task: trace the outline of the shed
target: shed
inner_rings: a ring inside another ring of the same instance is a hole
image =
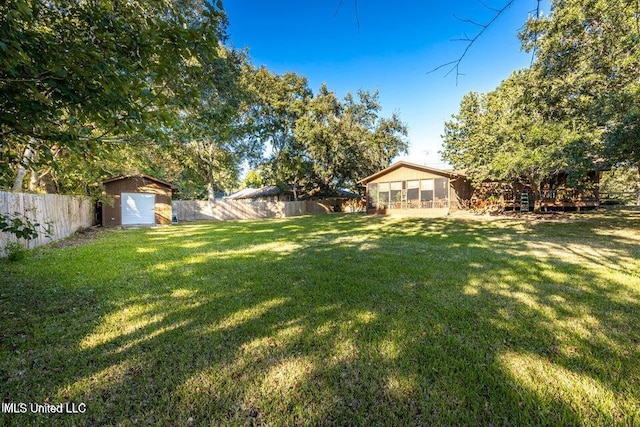
[[[433,216],[445,215],[453,210],[462,208],[470,200],[472,189],[463,172],[450,170],[443,170],[401,161],[360,181],[359,184],[366,186],[367,208],[367,213],[395,214],[425,216]]]
[[[103,181],[105,194],[113,198],[113,204],[104,203],[102,207],[102,226],[139,225],[171,224],[172,219],[172,208],[171,201],[173,192],[177,187],[165,181],[143,174],[114,177]]]

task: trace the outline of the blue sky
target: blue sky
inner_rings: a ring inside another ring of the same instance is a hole
[[[466,18],[479,22],[488,22],[494,14],[478,0],[447,1],[411,0],[390,1],[362,0],[354,0],[246,0],[228,0],[223,4],[230,20],[229,31],[231,44],[237,48],[247,48],[255,66],[264,65],[275,73],[295,72],[308,78],[311,89],[316,92],[323,82],[340,96],[362,89],[372,91],[379,90],[384,117],[396,111],[409,128],[409,155],[397,159],[444,168],[438,153],[441,147],[444,122],[457,112],[462,95],[470,91],[486,92],[493,89],[513,71],[530,65],[531,55],[521,51],[517,33],[537,4],[535,0],[517,0],[494,25],[490,27],[471,49],[461,64],[461,75],[456,85],[455,73],[445,78],[446,70],[427,73],[438,66],[458,58],[465,47],[465,43],[451,40],[477,34],[480,28],[460,20]],[[496,8],[502,7],[506,0],[484,0],[485,5]]]

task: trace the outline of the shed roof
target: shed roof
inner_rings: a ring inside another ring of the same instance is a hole
[[[388,173],[400,168],[405,167],[429,173],[441,174],[450,178],[460,178],[466,176],[463,170],[445,170],[426,166],[403,161],[400,161],[388,167],[357,182],[360,184],[365,184]]]
[[[123,175],[110,178],[102,181],[103,184],[105,184],[121,180],[128,179],[144,178],[164,185],[169,187],[173,190],[177,190],[178,187],[166,181],[144,174],[133,174],[129,175]]]

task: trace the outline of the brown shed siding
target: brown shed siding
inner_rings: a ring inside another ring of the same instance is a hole
[[[105,193],[113,198],[113,206],[107,202],[103,203],[102,226],[117,226],[122,224],[122,218],[121,193],[142,193],[155,194],[155,220],[156,224],[170,224],[172,219],[172,211],[171,202],[172,190],[170,186],[146,177],[139,177],[133,176],[111,181],[105,182]]]

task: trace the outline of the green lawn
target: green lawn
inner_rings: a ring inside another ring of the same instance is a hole
[[[0,262],[0,394],[4,402],[87,403],[87,413],[80,415],[0,415],[0,424],[141,425],[488,425],[640,425],[640,210],[573,215],[569,220],[537,223],[518,220],[430,219],[395,219],[356,215],[331,215],[263,221],[189,224],[158,228],[106,232],[83,246],[34,250],[30,258],[16,263]]]

